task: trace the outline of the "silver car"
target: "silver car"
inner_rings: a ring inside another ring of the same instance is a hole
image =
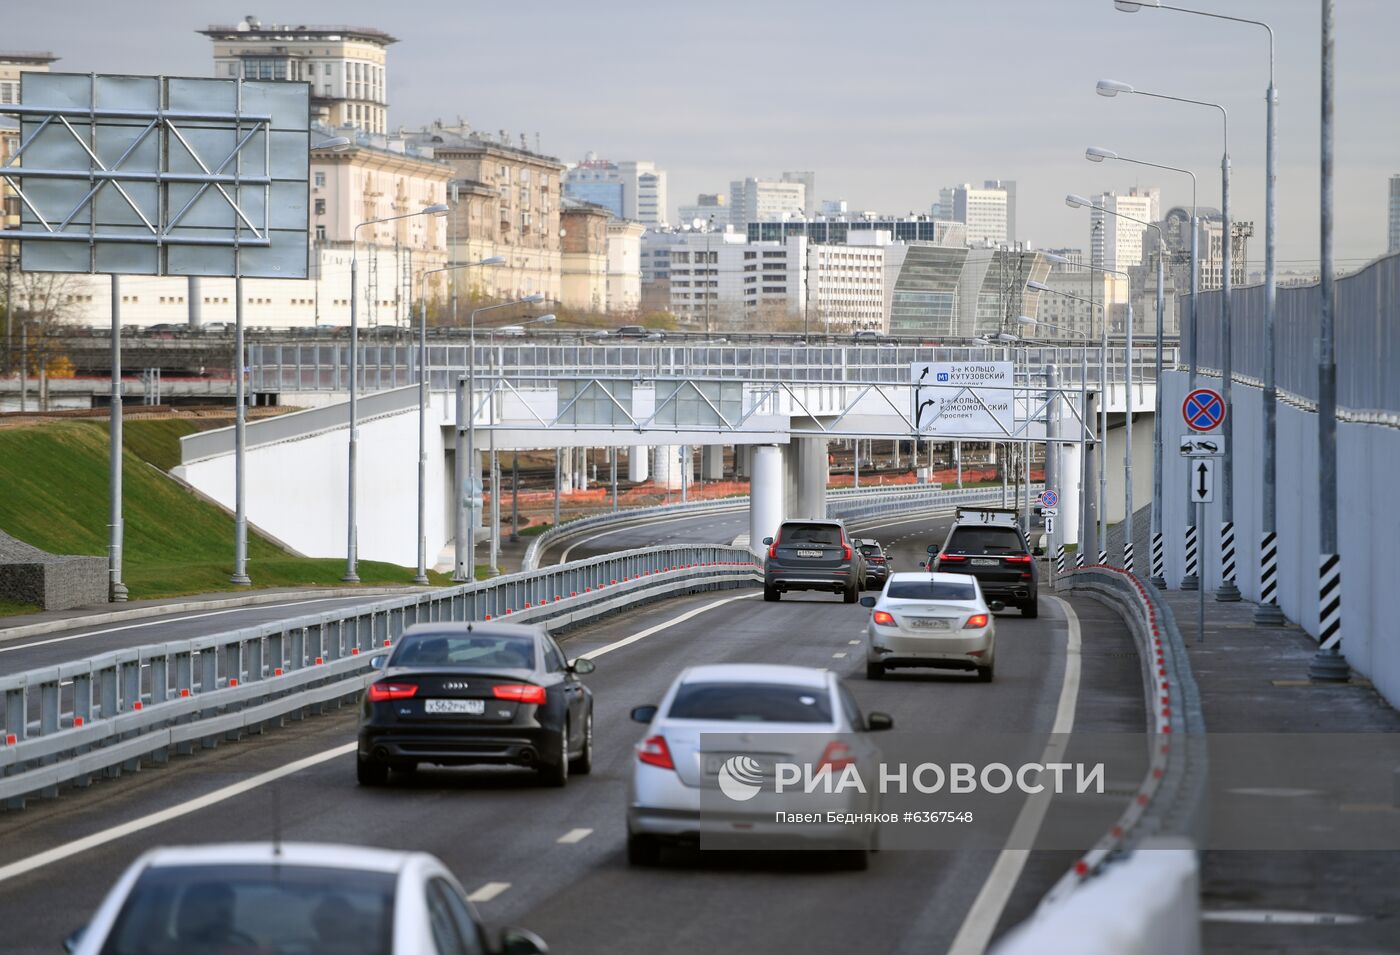
[[[908,572],[893,574],[879,597],[863,597],[861,604],[872,609],[866,640],[867,678],[880,680],[890,668],[901,667],[927,667],[972,670],[983,683],[994,679],[995,651],[995,619],[985,600],[978,579],[967,574]]]
[[[893,727],[890,715],[874,712],[863,715],[848,689],[832,671],[792,666],[746,664],[723,664],[688,668],[677,677],[659,704],[633,708],[632,719],[648,726],[638,745],[628,801],[628,859],[632,865],[655,865],[663,845],[698,845],[703,835],[726,844],[837,848],[843,865],[864,869],[875,838],[874,824],[825,823],[825,812],[873,813],[873,793],[776,791],[777,766],[830,767],[834,772],[874,765],[878,753],[864,734]],[[736,801],[722,774],[733,773],[736,759],[748,772],[753,791]],[[774,820],[776,812],[815,812],[824,820],[796,827]]]

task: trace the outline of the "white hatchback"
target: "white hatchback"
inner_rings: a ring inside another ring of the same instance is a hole
[[[190,955],[207,952],[294,952],[309,955],[419,955],[431,952],[521,954],[544,953],[547,947],[536,935],[522,929],[508,929],[489,937],[458,882],[440,861],[429,854],[340,845],[244,843],[154,849],[140,856],[117,881],[87,926],[64,942],[65,950],[85,955],[116,951],[129,955]]]
[[[872,609],[866,640],[867,678],[880,680],[888,670],[898,667],[928,667],[975,671],[981,682],[993,680],[995,659],[995,620],[985,600],[977,579],[967,574],[908,572],[893,574],[879,597],[864,597],[861,604]]]

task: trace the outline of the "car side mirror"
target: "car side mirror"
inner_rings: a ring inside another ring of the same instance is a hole
[[[871,608],[875,607],[877,602],[875,597],[871,596],[865,596],[860,599],[860,605],[867,608]]]
[[[926,549],[926,554],[933,555],[939,552],[939,547],[936,545],[929,545]]]
[[[71,933],[63,940],[62,945],[64,951],[70,953],[75,952],[81,942],[82,938],[87,926],[82,926]]]
[[[656,715],[658,708],[656,705],[641,705],[633,708],[630,712],[630,718],[635,722],[646,724],[650,724]]]
[[[570,663],[569,668],[575,675],[585,675],[596,671],[596,664],[590,659],[581,657],[576,659]]]
[[[497,949],[500,955],[547,955],[548,947],[544,940],[534,933],[526,929],[515,927],[506,927],[500,931],[500,941]]]
[[[866,727],[868,731],[884,731],[894,729],[894,721],[892,716],[883,712],[869,712],[866,717]]]
[[[918,565],[921,568],[925,568],[929,565],[924,561],[920,561]]]
[[[382,669],[387,661],[389,655],[385,654],[380,654],[370,658],[370,666],[375,669]]]
[[[764,537],[762,541],[763,545],[772,545],[774,539],[770,536],[768,537]]]

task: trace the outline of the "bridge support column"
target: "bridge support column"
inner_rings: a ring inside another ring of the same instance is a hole
[[[804,438],[794,438],[791,449],[796,459],[797,497],[794,517],[811,518],[825,518],[827,514],[826,505],[826,492],[829,475],[828,441],[824,438]]]
[[[785,484],[784,449],[774,445],[751,445],[750,530],[750,549],[756,554],[764,554],[763,539],[774,534],[784,517],[784,490]]]
[[[751,477],[752,445],[735,445],[735,463],[734,470],[736,478],[743,479]]]
[[[649,448],[643,445],[630,447],[628,454],[628,480],[638,483],[648,481],[650,474],[648,454]]]
[[[701,478],[706,481],[718,481],[723,479],[723,456],[724,448],[720,445],[706,445],[702,447],[701,460]]]
[[[654,482],[669,489],[679,489],[682,485],[683,474],[680,447],[661,445],[656,448],[654,475]]]
[[[1064,545],[1079,544],[1080,500],[1080,483],[1083,479],[1083,463],[1080,459],[1080,444],[1059,444],[1058,471],[1055,479],[1059,500],[1056,522],[1060,539]]]
[[[586,448],[577,448],[576,452],[575,475],[575,488],[580,491],[585,491],[589,488],[588,457]]]

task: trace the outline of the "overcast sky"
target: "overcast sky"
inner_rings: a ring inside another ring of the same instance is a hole
[[[462,117],[477,129],[539,135],[543,151],[573,162],[590,150],[612,159],[652,159],[668,171],[671,211],[700,192],[727,191],[730,179],[815,169],[819,198],[845,198],[853,209],[926,213],[940,186],[998,178],[1017,180],[1019,236],[1042,246],[1087,246],[1088,213],[1065,207],[1062,195],[1160,184],[1165,205],[1189,202],[1187,178],[1121,163],[1089,164],[1082,156],[1087,144],[1196,171],[1203,205],[1219,205],[1220,121],[1215,111],[1135,96],[1096,97],[1096,79],[1115,78],[1146,90],[1223,103],[1230,111],[1235,217],[1257,223],[1249,258],[1262,259],[1266,37],[1262,29],[1162,11],[1115,13],[1112,0],[819,0],[596,1],[575,3],[456,0],[304,0],[235,4],[205,0],[44,0],[6,18],[4,49],[49,50],[62,57],[57,70],[205,75],[211,71],[210,42],[194,30],[254,13],[265,23],[347,23],[380,28],[399,38],[388,58],[391,126]],[[1385,251],[1387,177],[1400,170],[1400,1],[1342,0],[1337,5],[1337,258],[1343,264]],[[1217,12],[1270,20],[1278,36],[1280,268],[1303,267],[1318,260],[1320,0],[1178,0]]]

